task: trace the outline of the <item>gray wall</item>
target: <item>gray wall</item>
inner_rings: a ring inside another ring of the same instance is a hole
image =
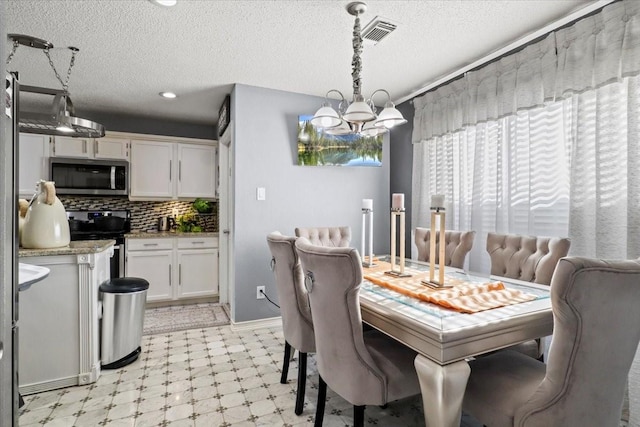
[[[323,98],[237,84],[232,94],[232,117],[234,128],[235,196],[234,240],[235,248],[235,322],[279,316],[279,310],[266,301],[255,299],[257,285],[265,285],[267,296],[277,300],[273,274],[269,269],[270,254],[266,242],[267,234],[276,230],[288,235],[293,235],[295,226],[332,226],[347,225],[352,227],[352,245],[358,248],[361,240],[362,198],[374,199],[374,253],[380,254],[389,252],[390,166],[388,140],[383,143],[383,167],[309,167],[297,166],[297,115],[314,113],[322,102]],[[266,201],[256,201],[256,187],[266,187]]]
[[[397,106],[397,108],[409,122],[391,130],[390,156],[391,164],[390,187],[390,193],[405,193],[406,227],[405,252],[410,256],[413,243],[411,236],[412,225],[411,220],[412,186],[412,169],[413,149],[411,141],[413,126],[414,108],[412,102],[408,101]]]
[[[99,123],[103,125],[107,131],[116,131],[156,135],[160,135],[206,139],[216,139],[216,132],[215,125],[206,125],[167,120],[165,119],[157,119],[141,116],[136,116],[117,114],[109,114],[77,110],[76,113],[79,117],[85,118]]]

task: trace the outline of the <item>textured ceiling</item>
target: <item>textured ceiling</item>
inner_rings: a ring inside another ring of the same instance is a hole
[[[205,124],[215,124],[219,107],[234,82],[324,97],[328,89],[336,88],[351,97],[351,38],[353,19],[345,10],[346,1],[197,1],[180,0],[173,8],[163,8],[143,0],[8,0],[7,32],[31,35],[48,40],[56,46],[50,53],[61,75],[66,75],[70,56],[67,45],[80,48],[68,87],[76,110],[134,115]],[[368,10],[361,18],[363,27],[377,15],[399,22],[398,29],[376,46],[365,45],[363,57],[363,93],[366,97],[375,89],[386,88],[396,100],[592,2],[572,0],[490,0],[394,1],[368,1]],[[60,88],[42,50],[21,46],[8,69],[20,71],[20,79],[23,84]],[[165,101],[157,95],[162,91],[175,91],[179,98]]]

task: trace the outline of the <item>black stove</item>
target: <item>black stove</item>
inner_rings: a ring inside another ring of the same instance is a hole
[[[130,211],[126,210],[96,210],[78,211],[69,210],[67,212],[70,228],[70,237],[72,241],[83,240],[107,240],[112,239],[116,240],[118,244],[124,243],[124,235],[131,230]]]
[[[114,254],[111,259],[110,274],[111,278],[123,277],[125,272],[125,234],[130,232],[131,228],[131,215],[129,210],[88,210],[84,211],[76,210],[69,210],[67,213],[70,229],[70,238],[72,241],[85,240],[115,240]]]

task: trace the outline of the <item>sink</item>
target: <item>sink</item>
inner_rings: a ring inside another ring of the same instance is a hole
[[[42,280],[48,276],[50,271],[48,268],[24,263],[19,263],[19,291],[23,291],[28,289],[32,284]]]

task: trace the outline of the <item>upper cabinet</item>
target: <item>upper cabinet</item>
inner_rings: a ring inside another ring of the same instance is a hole
[[[75,138],[55,136],[52,143],[51,155],[57,157],[70,157],[104,159],[116,159],[129,160],[129,139],[113,137],[106,137],[97,139],[89,138]]]
[[[195,144],[191,143],[144,140],[131,140],[130,171],[130,200],[166,200],[182,198],[191,199],[198,198],[216,198],[216,180],[216,146],[208,144]]]
[[[36,184],[40,179],[49,180],[49,142],[51,137],[46,135],[19,133],[19,197],[30,199],[36,191]]]

